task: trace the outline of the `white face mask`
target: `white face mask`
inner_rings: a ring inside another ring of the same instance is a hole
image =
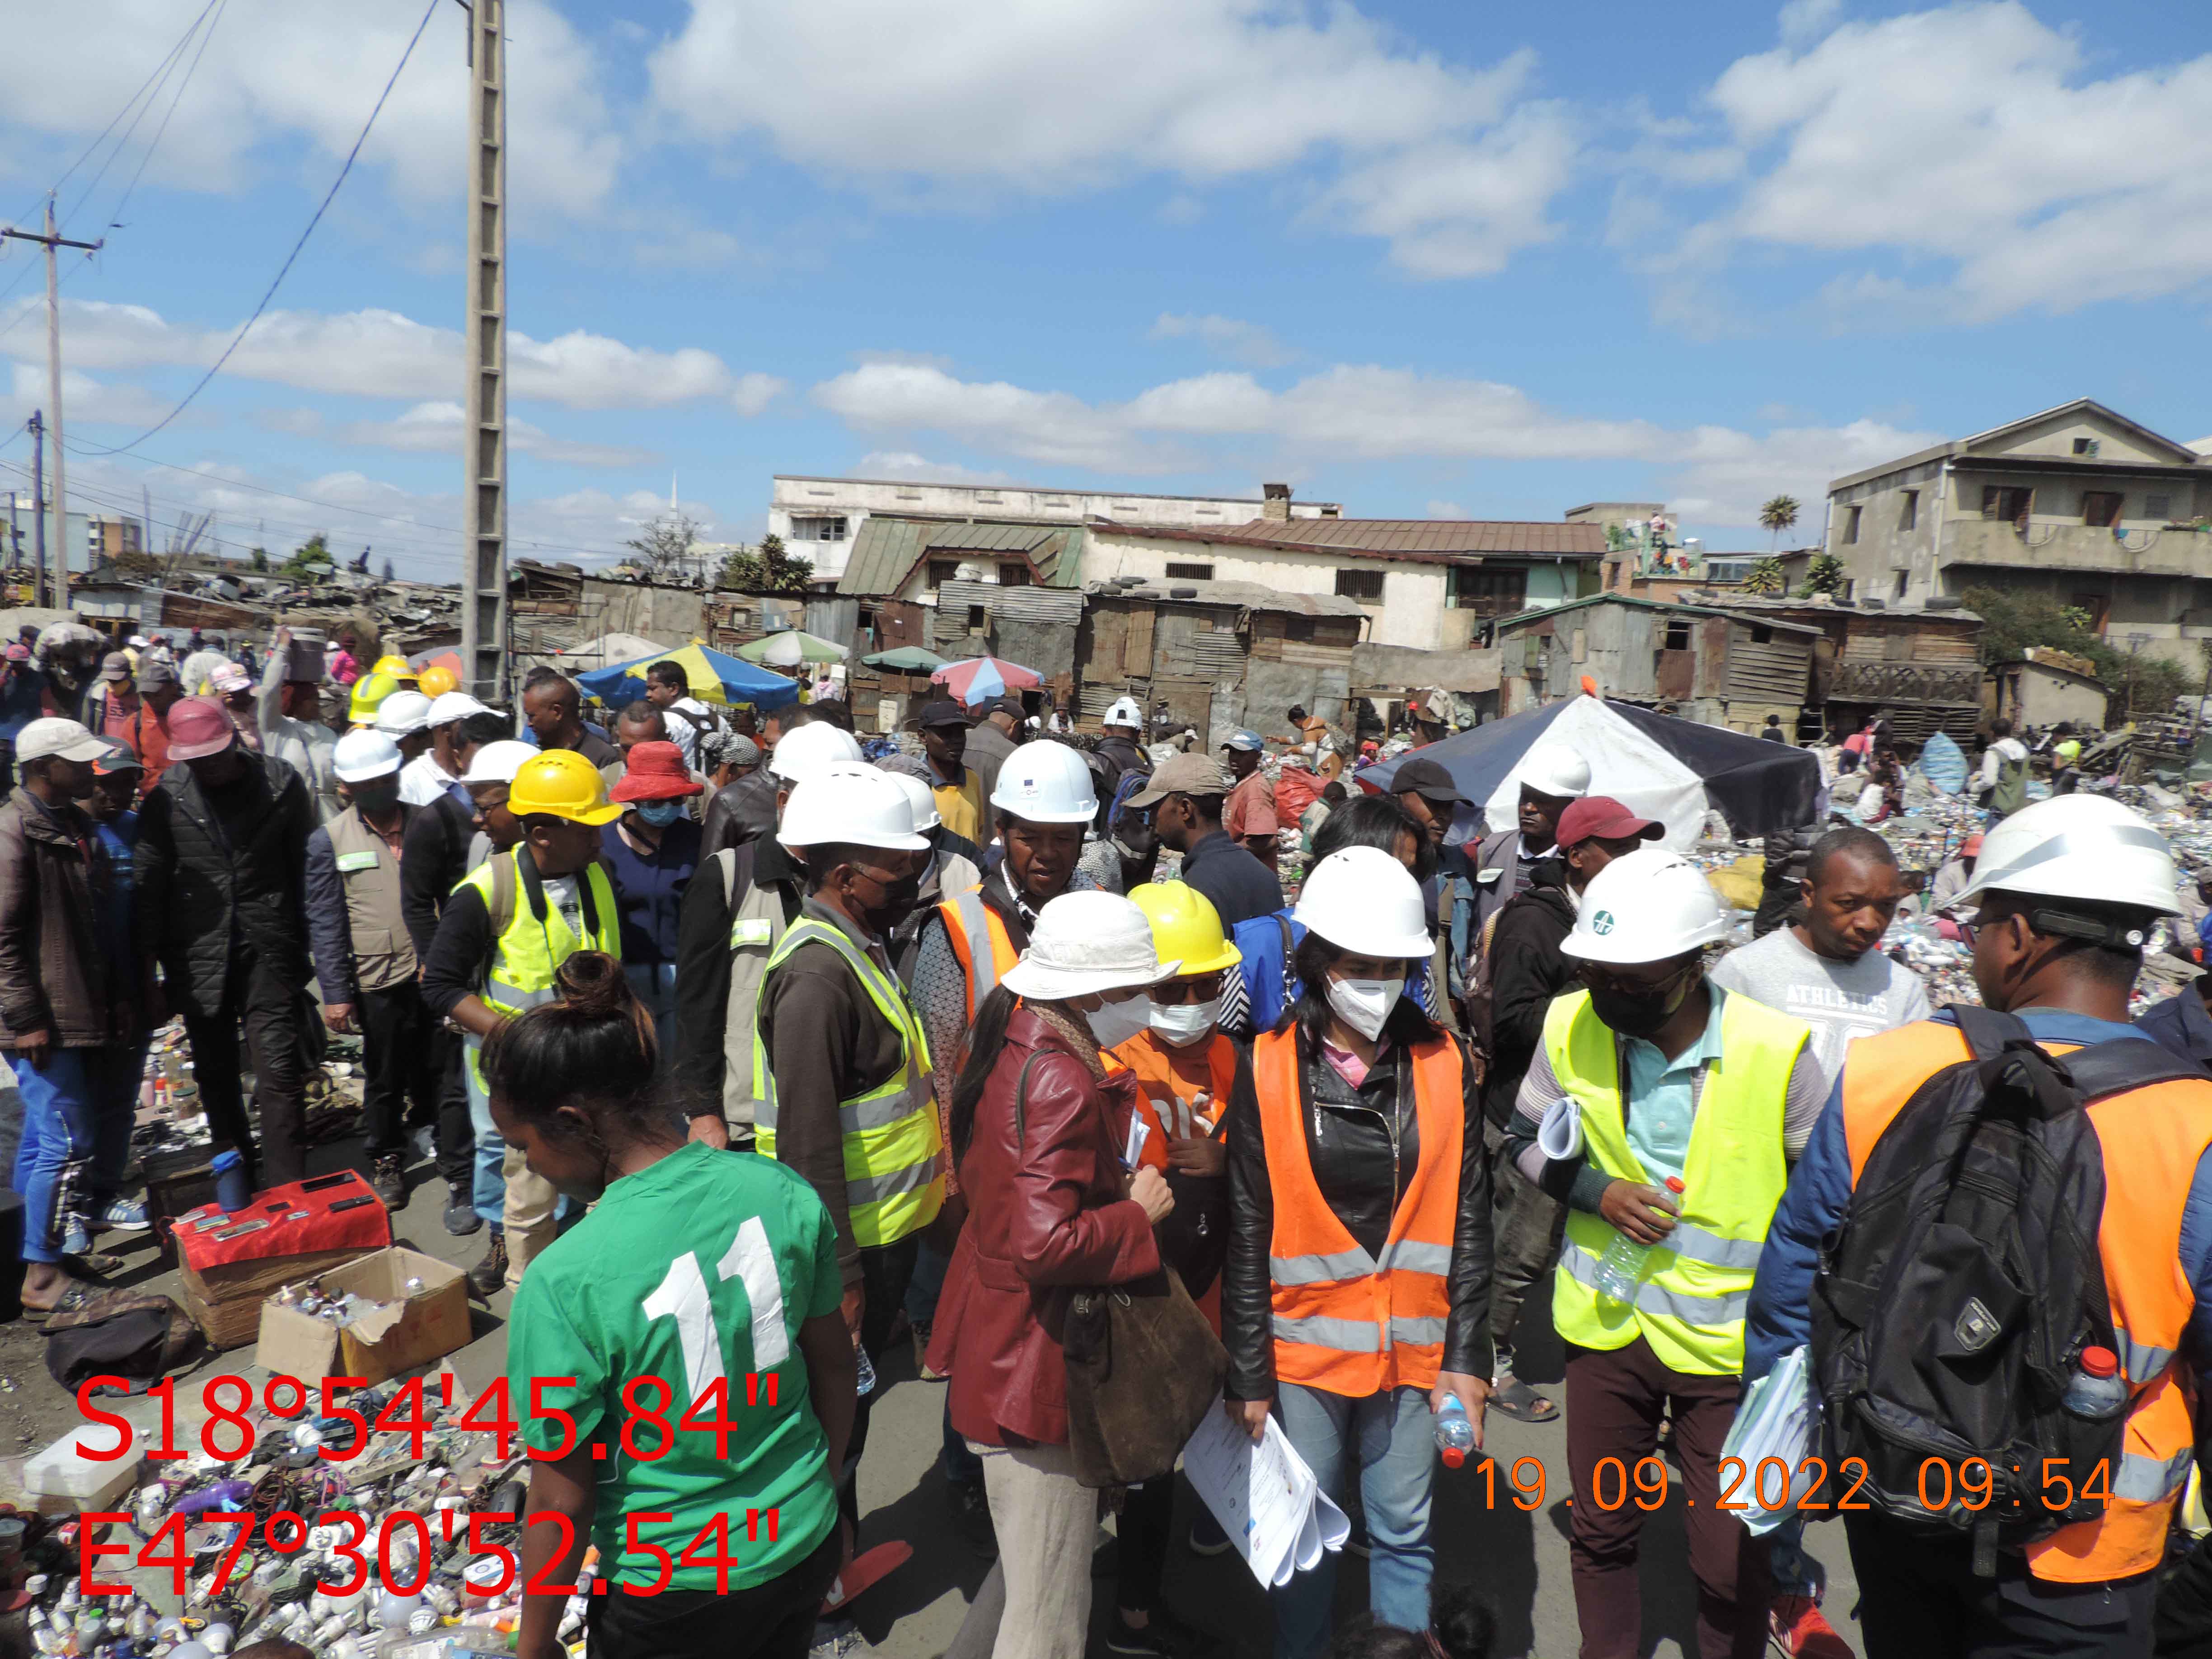
[[[1086,1016],[1092,1035],[1102,1048],[1113,1048],[1147,1028],[1149,1000],[1139,996],[1103,1005]]]
[[[1149,1027],[1164,1041],[1176,1047],[1189,1047],[1210,1036],[1218,1022],[1222,1001],[1218,997],[1197,1004],[1162,1005],[1155,1002],[1148,1005]]]
[[[1332,1011],[1367,1041],[1376,1041],[1405,985],[1403,975],[1386,979],[1330,979],[1328,987],[1328,1001]]]

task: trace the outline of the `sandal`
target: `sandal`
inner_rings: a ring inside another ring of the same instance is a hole
[[[99,1293],[89,1286],[72,1280],[52,1306],[41,1308],[25,1304],[22,1309],[23,1316],[33,1323],[40,1322],[57,1314],[76,1313],[90,1305]]]
[[[1516,1376],[1507,1376],[1489,1395],[1487,1406],[1519,1422],[1532,1424],[1550,1422],[1560,1415],[1557,1403],[1540,1395]]]

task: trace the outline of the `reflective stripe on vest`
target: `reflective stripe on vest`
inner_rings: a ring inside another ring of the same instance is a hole
[[[843,960],[882,1017],[900,1036],[902,1055],[899,1068],[883,1084],[840,1102],[838,1110],[847,1203],[853,1240],[863,1249],[892,1243],[933,1221],[944,1202],[942,1147],[927,1038],[903,989],[836,927],[804,915],[787,929],[766,963],[761,989],[796,950],[810,943],[826,945]],[[775,1158],[778,1118],[775,1075],[769,1070],[764,1046],[755,1042],[756,1151]]]
[[[1809,1026],[1741,995],[1727,995],[1721,1004],[1721,1054],[1708,1069],[1695,1108],[1685,1161],[1681,1218],[1663,1243],[1651,1247],[1634,1298],[1626,1304],[1597,1295],[1596,1264],[1620,1235],[1600,1214],[1570,1211],[1554,1290],[1553,1322],[1563,1340],[1597,1351],[1621,1348],[1641,1335],[1667,1367],[1689,1374],[1723,1376],[1741,1372],[1749,1292],[1769,1225],[1788,1180],[1783,1139],[1789,1079],[1811,1035]],[[1607,1176],[1643,1183],[1650,1180],[1629,1144],[1621,1103],[1617,1037],[1593,1012],[1587,991],[1555,999],[1544,1022],[1543,1045],[1559,1086],[1579,1103],[1590,1164]]]
[[[584,938],[575,935],[561,908],[550,901],[542,922],[531,908],[519,865],[515,868],[517,902],[506,931],[493,942],[480,999],[490,1008],[509,1018],[556,999],[555,975],[559,964],[580,950],[595,950],[620,958],[619,913],[612,887],[603,867],[595,861],[581,873],[592,901],[586,915],[597,923]],[[493,870],[488,860],[456,886],[475,888],[489,915],[492,905]],[[464,1037],[469,1063],[481,1085],[481,1038],[471,1033]],[[516,859],[520,848],[496,856]]]
[[[983,1000],[1019,957],[1002,921],[983,901],[980,886],[943,901],[937,908],[945,924],[948,941],[965,975],[968,993],[967,1018],[971,1024]],[[988,939],[989,950],[979,951],[975,942],[979,939]]]
[[[1446,1038],[1424,1042],[1412,1050],[1413,1088],[1419,1139],[1419,1160],[1398,1205],[1379,1260],[1354,1240],[1321,1194],[1307,1154],[1296,1032],[1262,1035],[1254,1047],[1254,1079],[1273,1207],[1270,1267],[1274,1367],[1279,1379],[1358,1399],[1397,1386],[1431,1388],[1440,1370],[1449,1312],[1449,1288],[1465,1133],[1462,1075],[1457,1048]]]
[[[2196,1171],[2212,1140],[2212,1079],[2157,1084],[2097,1100],[2087,1109],[2102,1151],[2106,1193],[2099,1226],[2099,1248],[2119,1352],[2132,1392],[2118,1466],[2111,1472],[2112,1501],[2096,1519],[2075,1523],[2026,1547],[2031,1574],[2049,1583],[2098,1583],[2132,1577],[2159,1566],[2192,1457],[2193,1428],[2189,1395],[2172,1361],[2197,1304],[2179,1264],[2179,1231]],[[1924,1021],[1855,1042],[1846,1063],[1840,1097],[1855,1186],[1877,1141],[1916,1091],[1938,1071],[1971,1059],[1971,1046],[1954,1024]],[[2077,1044],[2045,1043],[2047,1053],[2071,1054]]]

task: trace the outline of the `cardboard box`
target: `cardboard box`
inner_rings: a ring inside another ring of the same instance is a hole
[[[329,1293],[349,1292],[387,1305],[382,1311],[343,1328],[270,1298],[260,1305],[258,1364],[263,1370],[308,1380],[331,1376],[358,1376],[373,1384],[441,1358],[467,1345],[472,1334],[465,1278],[461,1268],[404,1247],[393,1246],[316,1273],[294,1275],[287,1283],[313,1282]],[[408,1279],[420,1279],[423,1288],[410,1295],[404,1288]]]
[[[261,1324],[261,1309],[267,1296],[283,1285],[297,1282],[363,1258],[365,1251],[350,1247],[255,1259],[211,1266],[203,1272],[184,1261],[179,1269],[183,1306],[213,1347],[220,1351],[240,1347],[255,1340]]]

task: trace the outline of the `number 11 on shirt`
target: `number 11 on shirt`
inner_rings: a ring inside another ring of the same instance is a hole
[[[659,1285],[640,1305],[648,1321],[673,1318],[684,1359],[687,1382],[695,1413],[710,1391],[726,1400],[727,1376],[711,1295],[696,1251],[675,1256]],[[787,1362],[791,1352],[781,1281],[764,1224],[757,1215],[744,1220],[716,1267],[718,1281],[741,1280],[751,1310],[749,1372],[772,1371]],[[688,1413],[682,1426],[713,1430],[718,1437],[717,1456],[726,1456],[727,1419],[696,1422]]]

